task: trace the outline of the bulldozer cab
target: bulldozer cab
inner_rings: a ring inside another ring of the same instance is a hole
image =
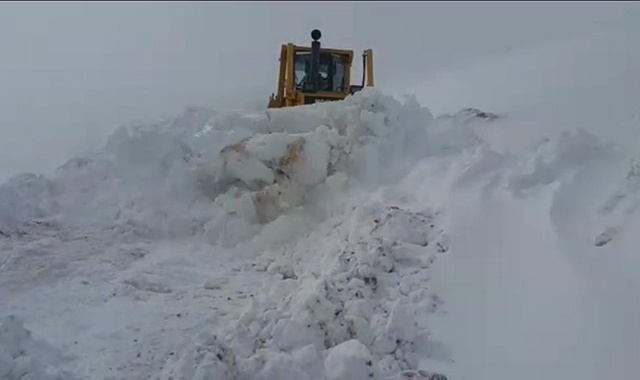
[[[327,92],[336,92],[341,93],[345,92],[345,73],[350,61],[349,55],[343,55],[332,53],[321,52],[319,57],[317,77],[318,83],[318,91]],[[297,51],[294,60],[295,69],[294,73],[295,77],[295,87],[297,91],[312,91],[313,82],[311,74],[311,52]]]
[[[277,94],[272,94],[267,108],[277,108],[311,104],[318,102],[341,100],[354,93],[364,88],[366,79],[366,86],[373,86],[373,62],[371,49],[365,50],[363,54],[363,68],[362,83],[358,85],[351,85],[351,71],[354,55],[353,50],[329,49],[320,47],[320,31],[316,29],[311,34],[313,41],[311,47],[305,46],[297,46],[291,43],[281,46],[280,67]]]

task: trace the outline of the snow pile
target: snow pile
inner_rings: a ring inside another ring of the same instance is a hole
[[[157,238],[195,234],[205,215],[208,204],[189,183],[193,181],[188,166],[194,154],[184,140],[185,132],[150,128],[121,129],[112,135],[103,152],[92,157],[72,160],[58,169],[55,180],[57,187],[58,216],[69,222],[79,225],[98,226],[111,229],[114,234],[121,234],[125,237]]]
[[[193,235],[197,230],[210,204],[198,192],[195,186],[188,184],[195,181],[188,168],[193,154],[185,140],[192,132],[186,128],[199,121],[191,110],[180,117],[149,126],[123,127],[114,132],[101,152],[73,159],[58,168],[54,177],[49,179],[31,174],[20,175],[4,184],[0,190],[0,226],[7,234],[33,218],[56,220],[63,224],[82,228],[93,227],[106,230],[113,236],[124,240],[143,238],[152,239],[162,237]]]
[[[17,317],[10,315],[0,320],[0,378],[9,380],[28,379],[36,379],[59,380],[75,378],[61,366],[69,360],[48,344],[33,337],[32,333],[23,326],[23,322]]]
[[[310,202],[328,192],[344,191],[347,179],[361,185],[381,183],[398,175],[396,169],[425,153],[426,127],[433,117],[411,98],[403,103],[372,90],[364,92],[339,103],[331,103],[291,110],[273,110],[255,115],[218,114],[206,109],[189,109],[177,118],[146,126],[123,127],[115,131],[100,152],[71,160],[57,169],[55,177],[49,179],[29,174],[15,177],[0,188],[0,231],[6,234],[33,218],[52,219],[76,226],[89,226],[106,230],[117,240],[151,239],[207,235],[212,243],[233,246],[255,235],[262,225],[304,205],[322,212],[323,204]]]
[[[443,361],[451,361],[450,352],[429,327],[430,320],[442,312],[442,300],[429,287],[429,268],[437,258],[448,251],[446,237],[439,223],[439,214],[430,210],[415,212],[403,207],[407,202],[382,196],[386,200],[358,206],[344,216],[329,219],[304,239],[295,240],[282,249],[270,250],[264,245],[265,252],[257,258],[256,269],[280,276],[281,280],[254,297],[250,305],[236,323],[221,330],[212,331],[168,367],[166,375],[181,379],[192,378],[194,368],[198,378],[278,379],[285,378],[312,379],[386,379],[401,372],[420,368],[425,357]],[[219,353],[217,358],[203,352]],[[387,206],[396,202],[401,206]]]
[[[201,161],[197,171],[201,189],[213,199],[217,210],[225,210],[204,227],[211,243],[233,246],[246,241],[262,227],[255,225],[272,222],[282,215],[313,210],[319,216],[332,214],[326,207],[327,193],[345,192],[348,187],[378,185],[397,177],[406,165],[429,151],[427,143],[429,139],[426,127],[432,120],[431,114],[410,98],[404,103],[374,91],[366,91],[341,102],[316,105],[301,109],[269,111],[266,124],[261,126],[258,133],[223,148],[217,157]],[[220,131],[225,127],[210,130]]]
[[[40,259],[60,247],[99,237],[86,246],[102,254],[103,268],[119,263],[147,262],[144,256],[125,259],[117,257],[123,245],[150,244],[155,240],[206,237],[214,245],[231,247],[243,242],[237,251],[270,253],[260,256],[261,270],[270,276],[279,276],[279,267],[288,264],[277,248],[298,240],[328,218],[355,218],[351,224],[368,218],[351,214],[345,216],[343,207],[349,203],[349,193],[359,194],[358,189],[375,188],[401,176],[411,162],[428,154],[428,126],[433,120],[431,114],[411,99],[402,102],[370,89],[341,102],[250,115],[218,114],[193,108],[174,120],[166,120],[153,125],[121,128],[114,132],[101,152],[69,160],[49,179],[28,174],[14,178],[2,186],[2,231],[13,256],[2,262],[10,269],[42,265]],[[409,315],[419,312],[413,305],[393,303],[399,297],[392,282],[404,277],[403,296],[422,302],[421,309],[430,310],[434,295],[418,292],[422,274],[411,274],[408,263],[425,261],[436,246],[424,247],[432,237],[407,235],[402,226],[390,228],[383,220],[373,233],[380,241],[373,241],[368,232],[353,231],[350,239],[354,257],[350,265],[343,264],[346,246],[336,245],[328,251],[318,250],[304,258],[296,254],[301,287],[309,289],[286,302],[272,292],[292,291],[289,280],[279,283],[269,295],[261,295],[257,305],[240,320],[260,325],[270,350],[263,354],[273,359],[264,366],[256,367],[259,353],[247,345],[242,326],[229,325],[231,341],[205,335],[202,346],[181,359],[180,372],[187,378],[212,375],[218,378],[251,377],[253,369],[270,378],[290,369],[282,365],[294,356],[305,362],[326,355],[333,379],[348,376],[353,369],[347,362],[333,368],[341,358],[340,350],[360,347],[351,360],[359,363],[367,351],[371,358],[354,370],[385,374],[417,365],[418,355],[429,350],[426,334],[416,337],[397,326]],[[183,297],[164,277],[141,270],[139,274],[120,274],[110,297],[119,297],[121,287],[172,297]],[[414,218],[428,224],[433,216],[395,210],[378,209],[379,217],[411,224]],[[321,284],[334,281],[334,275],[321,268],[304,269],[329,259],[336,261],[330,266],[339,279],[325,292]],[[38,256],[25,261],[24,230],[39,249]],[[288,330],[306,323],[314,326],[299,342]],[[311,299],[322,300],[316,316],[303,316]],[[277,320],[262,319],[262,311],[272,307],[280,311]],[[381,299],[363,306],[361,300],[375,294]],[[375,319],[362,315],[370,308],[377,310]],[[316,234],[315,247],[322,247],[325,240]],[[383,367],[365,363],[384,358]],[[72,239],[55,232],[74,231]],[[299,364],[300,373],[308,373],[306,364]],[[61,256],[52,260],[66,268]],[[136,298],[139,302],[152,299],[153,295]],[[76,265],[64,273],[75,274]],[[291,322],[285,315],[296,314]],[[324,373],[322,365],[314,370]],[[151,261],[151,268],[160,269]]]

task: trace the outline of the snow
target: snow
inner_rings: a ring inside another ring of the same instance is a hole
[[[365,379],[376,376],[372,369],[373,363],[371,354],[366,346],[356,339],[352,339],[337,345],[330,349],[324,363],[326,379],[343,379],[347,378],[354,379]]]
[[[72,374],[58,367],[67,360],[57,349],[45,343],[33,336],[32,332],[24,327],[22,320],[12,314],[3,318],[0,322],[0,342],[4,342],[0,349],[0,375],[4,378],[12,379],[16,378],[59,379],[73,379]]]
[[[639,76],[631,62],[640,55],[628,35],[616,30],[534,50],[542,63],[527,66],[538,74],[515,85],[531,96],[515,99],[505,90],[494,97],[485,97],[487,80],[508,85],[503,73],[511,74],[533,56],[518,51],[506,61],[451,74],[464,79],[486,74],[468,98],[458,98],[445,81],[418,91],[418,97],[399,98],[370,89],[339,102],[245,114],[190,108],[176,118],[115,130],[102,150],[67,161],[50,178],[26,172],[0,185],[0,372],[2,378],[197,379],[537,379],[541,377],[568,379],[639,378],[640,367],[634,354],[640,349],[638,258],[635,231],[640,225],[640,192],[636,98],[628,98]],[[594,77],[603,66],[602,52],[617,70]],[[548,84],[563,79],[554,86],[565,89],[547,100]],[[432,102],[451,114],[435,114],[426,98]],[[548,62],[566,62],[574,69],[568,78],[564,66]],[[593,96],[604,88],[608,97]]]

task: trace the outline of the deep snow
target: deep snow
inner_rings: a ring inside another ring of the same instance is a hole
[[[635,354],[640,347],[639,259],[635,231],[640,225],[640,171],[638,161],[637,100],[628,99],[638,78],[638,44],[626,44],[632,37],[617,30],[542,49],[546,62],[567,61],[577,74],[562,84],[557,108],[528,96],[517,105],[496,97],[479,104],[483,111],[461,107],[450,115],[433,114],[414,99],[396,99],[376,91],[366,91],[342,102],[255,113],[221,113],[192,108],[173,120],[115,131],[102,151],[68,161],[51,178],[30,174],[18,175],[0,186],[0,371],[2,378],[181,379],[404,379],[567,379],[640,378],[640,367]],[[516,85],[534,91],[541,77],[555,81],[564,71],[541,63],[537,77]],[[594,78],[603,62],[603,51],[620,70]],[[517,67],[531,55],[513,55],[506,67]],[[608,95],[594,108],[594,95],[604,88]],[[429,91],[446,90],[442,82]]]

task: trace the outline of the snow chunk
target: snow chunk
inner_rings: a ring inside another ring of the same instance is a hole
[[[376,226],[373,231],[391,240],[424,246],[428,245],[429,237],[429,230],[434,227],[431,227],[434,216],[424,213],[419,213],[407,212],[397,207],[393,206],[386,210],[382,217],[375,219]]]
[[[139,290],[152,292],[155,293],[170,293],[172,292],[171,288],[164,284],[163,284],[161,280],[147,275],[139,275],[136,277],[130,278],[125,280],[124,283],[133,287]]]
[[[330,349],[324,362],[325,374],[327,380],[355,380],[359,379],[364,380],[368,380],[375,377],[375,369],[372,356],[368,348],[357,340],[353,339],[344,342]]]

